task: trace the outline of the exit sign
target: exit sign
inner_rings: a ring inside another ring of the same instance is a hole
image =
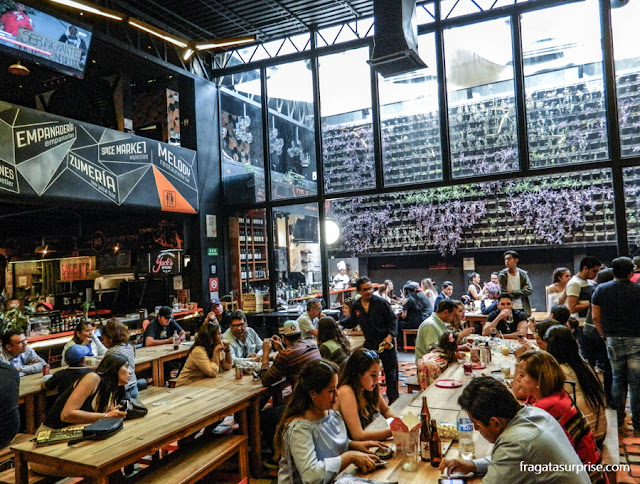
[[[207,256],[218,256],[218,248],[208,248],[207,251]]]

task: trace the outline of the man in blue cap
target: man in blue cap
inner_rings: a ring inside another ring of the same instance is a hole
[[[218,323],[220,326],[222,332],[226,331],[229,327],[231,322],[231,312],[225,310],[218,298],[212,298],[211,303],[210,310],[206,317],[206,321]]]
[[[42,388],[48,390],[57,390],[58,394],[64,393],[68,388],[73,386],[78,381],[86,374],[93,371],[93,369],[85,366],[85,359],[90,353],[90,347],[86,345],[74,344],[67,349],[64,358],[69,367],[54,373],[50,378],[46,379],[42,382]]]

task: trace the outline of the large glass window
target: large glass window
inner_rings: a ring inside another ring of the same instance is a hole
[[[630,254],[638,254],[640,247],[640,167],[631,167],[623,170],[626,216],[628,242],[630,246]]]
[[[431,33],[419,37],[419,53],[428,68],[388,78],[379,77],[379,94],[385,185],[417,183],[431,180],[442,179],[442,160],[441,156],[438,90],[435,53],[435,35]]]
[[[518,170],[517,128],[514,98],[513,63],[510,19],[500,18],[495,20],[449,29],[444,32],[446,75],[448,95],[452,172],[454,178]]]
[[[271,191],[273,199],[283,199],[317,194],[317,172],[315,150],[313,97],[312,80],[309,61],[299,61],[270,67],[266,71],[269,118],[269,160],[271,172]]]
[[[366,61],[369,57],[369,48],[361,48],[319,58],[319,76],[321,105],[325,191],[330,192],[361,189],[375,187],[374,151],[371,106],[370,69]]]
[[[572,163],[606,159],[608,155],[603,88],[603,74],[601,40],[598,4],[596,0],[581,2],[522,14],[522,37],[526,99],[528,138],[531,168],[539,168]]]
[[[277,296],[291,304],[299,304],[301,300],[295,298],[301,298],[321,291],[321,267],[318,208],[316,204],[300,204],[274,208],[273,213],[276,281]]]
[[[612,19],[616,76],[622,156],[637,156],[640,152],[640,31],[637,24],[640,17],[640,4],[636,2],[614,2],[621,7],[612,9],[611,13]]]
[[[233,195],[232,202],[237,203],[253,203],[265,200],[265,188],[261,96],[261,82],[258,70],[225,76],[222,80],[220,91],[220,106],[221,152],[222,175],[225,192]]]

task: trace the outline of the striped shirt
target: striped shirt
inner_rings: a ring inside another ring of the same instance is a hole
[[[321,358],[320,352],[315,344],[303,339],[298,339],[292,346],[281,351],[277,354],[271,366],[267,371],[263,373],[261,378],[263,386],[270,386],[285,377],[293,389],[299,378],[300,373],[307,364],[312,361]]]

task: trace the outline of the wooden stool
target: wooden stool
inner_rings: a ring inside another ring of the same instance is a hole
[[[412,376],[412,377],[408,379],[405,383],[407,387],[408,393],[413,393],[413,391],[417,391],[419,393],[422,391],[417,379],[417,376]]]

